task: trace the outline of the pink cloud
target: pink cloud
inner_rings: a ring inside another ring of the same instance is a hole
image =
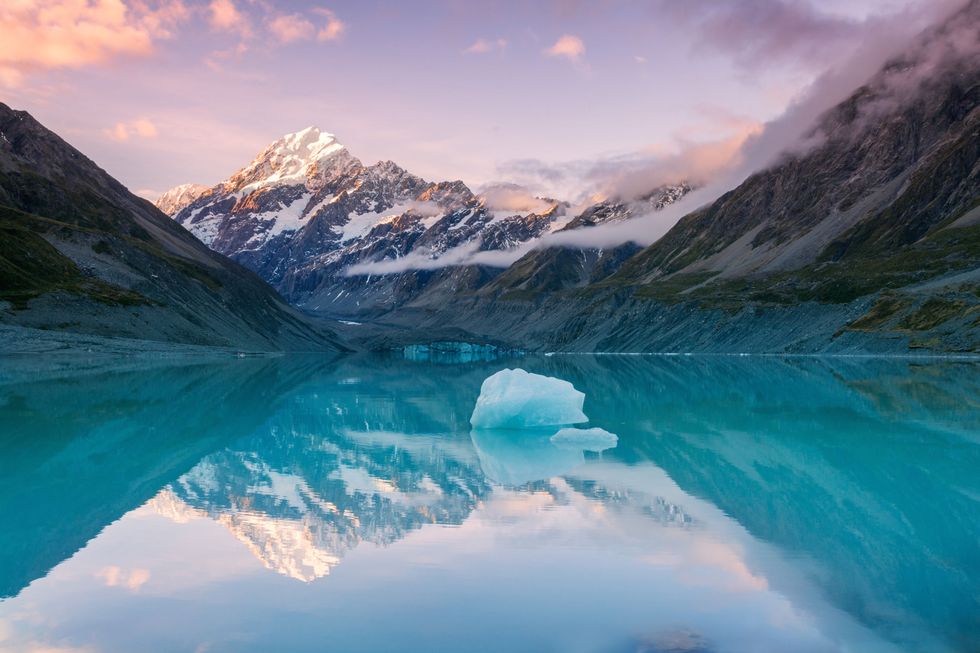
[[[182,0],[164,0],[158,3],[155,8],[149,5],[146,0],[130,0],[130,8],[140,16],[141,24],[151,33],[158,38],[169,38],[173,36],[173,27],[191,17],[191,12]]]
[[[128,5],[121,0],[18,0],[0,4],[0,83],[10,86],[20,84],[25,74],[40,70],[59,68],[74,68],[103,63],[117,55],[150,55],[155,40],[169,38],[175,25],[190,14],[181,0],[162,0],[153,4],[135,0]]]
[[[748,120],[729,135],[718,139],[702,142],[688,140],[681,134],[676,135],[673,142],[650,148],[648,154],[622,160],[597,163],[589,175],[602,197],[628,200],[636,198],[662,185],[686,182],[700,186],[717,178],[722,174],[731,170],[742,162],[743,149],[749,139],[758,136],[762,131],[763,125]]]
[[[242,58],[248,50],[248,46],[243,40],[233,47],[212,51],[204,60],[206,65],[215,72],[223,72],[224,68],[223,62],[225,62]]]
[[[339,19],[335,13],[331,10],[326,8],[314,8],[314,13],[324,16],[327,20],[326,24],[317,32],[317,40],[322,41],[332,41],[337,39],[343,34],[347,27],[345,23]]]
[[[130,139],[130,137],[149,138],[155,138],[158,134],[158,130],[155,124],[147,118],[139,118],[128,122],[118,122],[113,127],[103,130],[103,133],[111,139],[117,141],[125,141]]]
[[[247,17],[238,9],[233,0],[212,0],[209,5],[210,17],[209,22],[213,30],[221,31],[237,32],[244,37],[251,35],[251,29]]]
[[[534,159],[524,159],[507,162],[498,166],[498,174],[523,186],[533,188],[536,192],[567,197],[577,202],[611,200],[630,201],[641,197],[660,186],[685,182],[701,187],[742,163],[743,149],[749,140],[757,136],[764,127],[760,123],[719,110],[702,109],[701,120],[679,128],[667,139],[628,153],[603,158],[552,163]]]
[[[313,37],[316,29],[312,22],[298,14],[292,14],[288,15],[280,15],[271,20],[269,24],[269,29],[278,40],[283,43],[288,43],[301,40],[307,40]]]
[[[545,50],[546,55],[554,57],[564,57],[574,62],[579,62],[584,54],[586,49],[583,40],[576,35],[564,34],[550,47]]]
[[[485,54],[496,50],[501,51],[507,47],[508,43],[506,39],[500,38],[491,40],[489,39],[479,38],[467,48],[463,50],[463,54]]]
[[[535,212],[544,212],[553,207],[555,203],[541,198],[535,195],[528,189],[518,184],[508,183],[495,183],[481,188],[479,194],[490,210],[512,211],[516,213]]]

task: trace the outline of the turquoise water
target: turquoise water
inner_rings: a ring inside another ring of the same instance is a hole
[[[555,356],[453,363],[414,355],[414,361],[382,358],[239,360],[31,378],[19,372],[0,384],[0,637],[0,651],[110,652],[329,651],[793,652],[980,651],[980,365],[968,362],[697,357]],[[507,366],[568,380],[584,393],[589,424],[619,435],[618,446],[598,453],[557,447],[541,432],[471,431],[468,422],[484,378]]]

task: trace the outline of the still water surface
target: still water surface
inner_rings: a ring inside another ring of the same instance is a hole
[[[0,651],[90,652],[356,651],[659,652],[976,652],[980,641],[980,364],[964,362],[695,357],[554,356],[465,363],[381,358],[242,360],[34,378],[18,374],[0,384]],[[598,453],[557,447],[541,432],[471,431],[469,421],[483,379],[508,366],[568,380],[584,393],[589,424],[619,435],[618,446]]]

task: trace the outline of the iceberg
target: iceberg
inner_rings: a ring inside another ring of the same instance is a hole
[[[583,450],[587,451],[598,452],[615,447],[618,442],[618,436],[600,428],[581,429],[577,428],[562,428],[549,439],[555,446],[565,449]]]
[[[581,423],[589,420],[582,410],[585,396],[569,382],[556,378],[530,373],[522,369],[505,369],[485,379],[470,421],[474,429],[523,429],[547,426],[557,426]]]

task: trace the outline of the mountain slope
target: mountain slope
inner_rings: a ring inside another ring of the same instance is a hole
[[[979,11],[975,2],[964,14],[931,33],[915,49],[888,64],[877,76],[824,116],[812,134],[821,143],[803,156],[794,156],[774,168],[755,175],[703,211],[687,217],[636,261],[631,276],[646,280],[680,271],[716,271],[727,277],[798,269],[818,261],[887,254],[918,241],[945,219],[973,208],[977,198],[977,130],[980,125],[980,49],[976,45]],[[963,36],[973,40],[969,47],[956,47]]]
[[[943,24],[923,35],[903,56],[888,63],[873,79],[828,113],[815,126],[810,150],[787,155],[774,166],[755,174],[711,204],[683,218],[661,240],[595,276],[588,271],[589,257],[572,249],[532,252],[483,288],[454,297],[443,310],[411,307],[385,317],[393,323],[416,328],[413,338],[436,337],[438,329],[469,331],[479,338],[544,349],[655,351],[907,351],[911,348],[938,351],[980,351],[980,63],[980,2],[975,0]]]
[[[27,114],[0,104],[0,281],[0,322],[29,327],[259,350],[341,348],[332,334],[317,327],[283,302],[265,283],[242,267],[214,253],[144,199],[138,198],[72,147]]]

